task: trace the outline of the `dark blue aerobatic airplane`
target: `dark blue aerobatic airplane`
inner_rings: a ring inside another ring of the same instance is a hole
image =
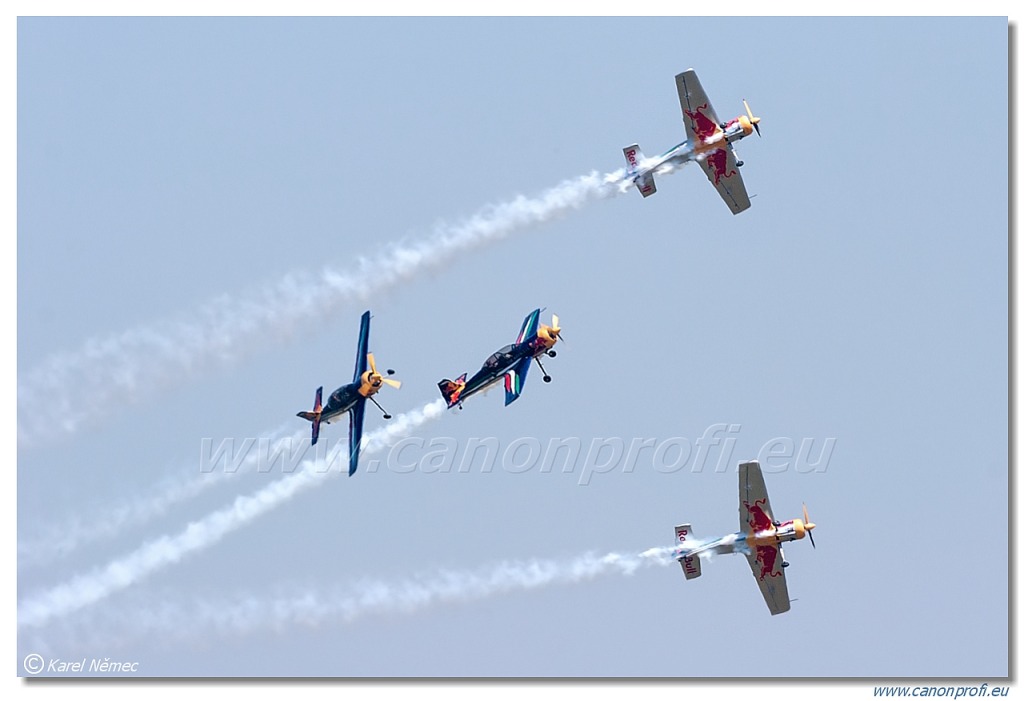
[[[385,383],[396,388],[402,386],[399,381],[384,377],[377,372],[373,354],[368,352],[370,312],[366,311],[362,316],[355,369],[352,383],[340,387],[331,394],[326,406],[321,405],[323,386],[316,390],[315,403],[312,412],[302,411],[296,415],[313,423],[311,445],[316,445],[321,422],[332,423],[347,411],[350,419],[349,441],[350,451],[349,476],[357,470],[366,399],[371,401],[383,412],[385,420],[392,418],[377,402],[373,397]],[[389,375],[394,375],[394,370],[389,369],[385,372]]]
[[[550,383],[551,378],[546,372],[540,362],[539,356],[544,355],[554,358],[557,354],[552,348],[560,338],[561,330],[558,325],[558,316],[553,314],[551,326],[538,323],[541,309],[536,309],[527,316],[515,343],[503,347],[489,357],[479,371],[467,381],[465,372],[455,380],[443,379],[438,386],[449,408],[460,404],[472,394],[485,390],[504,376],[506,406],[520,397],[531,361],[535,360],[544,373],[543,380]]]

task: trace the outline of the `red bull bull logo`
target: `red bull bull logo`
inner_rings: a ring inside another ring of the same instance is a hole
[[[747,522],[750,528],[754,532],[758,532],[770,530],[774,527],[772,520],[764,510],[766,499],[756,500],[754,504],[750,504],[744,501],[743,504],[748,513],[748,518]]]
[[[685,114],[690,120],[692,129],[698,138],[704,141],[714,136],[719,130],[719,126],[701,111],[708,109],[709,105],[706,103],[698,107],[694,111],[684,110]]]
[[[770,546],[756,546],[757,560],[761,567],[758,579],[763,581],[766,576],[772,576],[770,577],[780,576],[782,572],[776,572],[775,569],[776,562],[779,552],[776,547]]]
[[[730,170],[728,167],[728,153],[723,149],[718,149],[707,155],[706,160],[709,168],[709,172],[713,175],[715,185],[717,186],[722,178],[727,178],[737,173],[735,169]]]
[[[454,381],[448,380],[444,380],[438,384],[441,392],[449,407],[453,406],[459,401],[461,394],[465,387],[465,373]]]

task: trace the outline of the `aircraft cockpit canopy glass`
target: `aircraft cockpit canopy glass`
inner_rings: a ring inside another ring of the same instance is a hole
[[[498,367],[509,360],[513,345],[506,345],[490,356],[484,363],[484,367],[491,368]]]

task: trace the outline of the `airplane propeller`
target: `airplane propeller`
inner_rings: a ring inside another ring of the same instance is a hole
[[[743,102],[750,122],[752,126],[753,126],[759,137],[761,136],[759,125],[760,118],[753,115],[751,110],[746,100],[744,98]]]
[[[374,356],[372,353],[367,353],[367,361],[370,369],[371,375],[374,375],[380,378],[382,382],[397,389],[401,387],[401,382],[390,378],[391,377],[382,377],[376,368]],[[388,368],[387,373],[389,375],[394,375],[394,370]]]
[[[561,335],[561,329],[559,325],[559,319],[557,315],[553,313],[551,324],[549,332],[551,336],[560,341],[564,342]]]
[[[805,502],[803,506],[804,528],[809,538],[813,548],[817,549],[813,538],[812,530],[817,526],[809,520],[808,512]]]

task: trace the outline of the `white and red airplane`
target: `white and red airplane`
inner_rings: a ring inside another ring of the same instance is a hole
[[[745,100],[746,115],[741,115],[728,122],[720,122],[693,68],[675,76],[687,139],[658,157],[646,158],[636,143],[623,149],[627,163],[626,180],[634,183],[645,198],[657,192],[653,175],[669,172],[678,165],[695,160],[700,164],[709,180],[735,215],[751,206],[739,169],[744,163],[737,160],[732,144],[756,131],[760,137],[759,118],[754,116]]]
[[[803,519],[795,519],[781,523],[774,518],[760,467],[757,461],[739,464],[739,508],[741,531],[709,541],[700,541],[695,538],[690,524],[684,524],[674,527],[678,544],[673,551],[673,557],[680,562],[687,580],[701,576],[700,555],[739,552],[745,554],[763,596],[773,616],[788,611],[790,603],[784,570],[788,565],[782,552],[782,543],[808,537],[814,547],[812,531],[816,525],[809,521],[806,504],[803,509]]]

